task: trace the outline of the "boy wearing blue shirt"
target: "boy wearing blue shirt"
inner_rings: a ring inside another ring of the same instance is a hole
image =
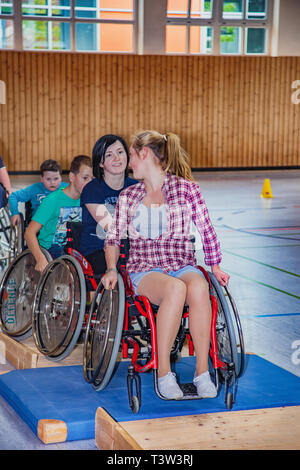
[[[62,182],[62,170],[60,164],[54,160],[48,159],[41,164],[40,169],[40,177],[41,181],[33,184],[23,189],[21,189],[12,193],[9,198],[9,203],[10,211],[12,215],[11,220],[12,225],[15,225],[20,222],[20,217],[18,207],[19,202],[25,203],[31,201],[32,215],[34,215],[42,200],[49,194],[59,188],[66,188],[67,183]]]

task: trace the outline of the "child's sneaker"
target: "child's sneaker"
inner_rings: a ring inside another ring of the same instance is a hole
[[[158,378],[158,387],[159,391],[163,397],[170,399],[178,399],[183,397],[183,393],[178,384],[177,383],[175,373],[169,372],[168,373],[168,374],[160,378]]]
[[[194,378],[193,382],[197,389],[197,393],[200,398],[213,398],[217,396],[217,390],[214,384],[211,380],[210,375],[208,371],[207,371]]]

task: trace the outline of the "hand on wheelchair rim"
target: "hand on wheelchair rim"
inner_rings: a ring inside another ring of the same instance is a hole
[[[217,266],[212,268],[212,272],[218,281],[221,286],[227,286],[230,278],[230,275],[227,273],[223,271],[218,267]]]
[[[114,289],[115,286],[117,282],[118,276],[117,278],[118,274],[116,271],[112,271],[105,273],[103,277],[102,276],[101,281],[105,289],[109,290],[110,289]]]
[[[11,224],[14,226],[18,226],[16,225],[21,224],[21,218],[19,214],[15,214],[17,215],[13,215],[11,218]]]
[[[48,266],[48,261],[45,256],[45,255],[42,254],[36,261],[35,270],[41,273],[45,270],[44,269]]]

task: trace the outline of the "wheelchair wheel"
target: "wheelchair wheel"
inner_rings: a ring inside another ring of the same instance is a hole
[[[76,259],[68,255],[65,255],[52,261],[43,272],[38,284],[34,300],[32,329],[35,342],[39,351],[53,361],[59,361],[65,358],[73,349],[77,341],[81,331],[85,312],[86,302],[86,298],[85,279],[80,265]]]
[[[32,321],[32,307],[36,288],[41,274],[35,270],[35,266],[36,262],[30,250],[26,250],[16,257],[5,272],[0,285],[0,318],[2,331],[6,334],[20,340],[25,338],[31,335]],[[49,263],[52,258],[46,250],[42,249]]]
[[[9,263],[11,263],[24,249],[25,248],[24,243],[24,221],[22,213],[21,215],[20,213],[21,223],[18,224],[10,227],[9,240],[9,248],[10,246],[9,254],[8,259],[9,257]]]
[[[212,273],[208,273],[211,281],[212,294],[217,299],[218,307],[216,329],[217,348],[219,359],[226,364],[233,368],[236,379],[242,375],[244,367],[244,343],[242,331],[237,310],[232,298],[227,288],[223,289],[215,277]],[[224,381],[224,372],[220,367],[219,371],[221,381]]]
[[[0,209],[0,272],[4,272],[8,266],[11,258],[12,258],[11,249],[11,239],[13,234],[10,221],[10,217],[8,209],[5,206]]]
[[[125,304],[125,294],[123,280],[120,274],[118,274],[118,282],[113,290],[105,290],[100,282],[91,305],[87,327],[84,349],[84,357],[83,361],[84,375],[86,381],[93,384],[94,389],[99,391],[105,388],[109,382],[120,360],[119,352],[123,327]]]

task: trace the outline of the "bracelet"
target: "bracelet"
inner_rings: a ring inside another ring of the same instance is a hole
[[[111,272],[109,271],[117,272],[119,271],[115,268],[110,268],[106,270],[106,273]]]

